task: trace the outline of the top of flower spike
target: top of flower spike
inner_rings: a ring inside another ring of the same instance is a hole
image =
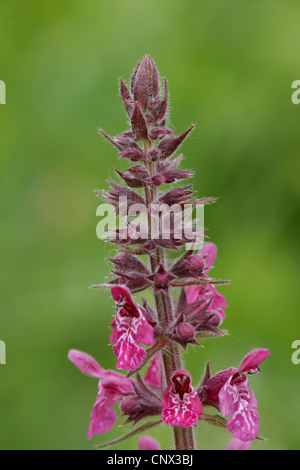
[[[160,89],[159,82],[159,75],[154,61],[150,57],[149,55],[146,55],[143,60],[139,62],[139,63],[134,71],[131,81],[131,90],[135,101],[138,102],[142,109],[146,110],[150,99],[154,99],[158,97]]]
[[[164,94],[160,97],[160,83],[158,71],[153,60],[147,55],[137,66],[133,73],[129,88],[121,78],[120,80],[120,94],[123,101],[131,128],[115,137],[111,137],[100,128],[98,132],[119,150],[119,158],[129,160],[135,163],[148,161],[152,163],[156,162],[153,171],[149,171],[141,165],[136,165],[128,169],[126,174],[116,170],[117,174],[129,187],[136,188],[159,186],[163,184],[168,184],[192,177],[194,172],[178,169],[181,157],[171,160],[183,142],[193,129],[194,125],[190,126],[185,132],[177,136],[173,130],[166,127],[168,108],[168,91],[167,82],[164,77]],[[119,186],[114,183],[110,183],[114,191],[95,191],[98,195],[111,204],[122,195],[131,197],[135,194],[134,198],[142,198],[132,191]],[[175,188],[169,192],[172,197],[177,197],[181,203],[180,190]],[[185,195],[192,199],[192,191]],[[215,202],[211,199],[201,203]]]
[[[155,62],[151,59],[149,55],[146,55],[143,60],[139,62],[132,75],[130,87],[128,88],[122,79],[120,79],[120,95],[123,100],[126,111],[131,121],[133,132],[138,139],[146,139],[149,137],[152,139],[162,138],[167,135],[174,133],[170,130],[159,127],[152,129],[150,136],[146,135],[146,123],[158,124],[160,126],[164,126],[168,103],[168,92],[166,79],[164,77],[164,97],[160,100],[160,85],[159,74]],[[135,128],[137,128],[139,135],[136,135]],[[143,128],[143,132],[139,133],[141,128]],[[134,156],[130,158],[138,158]]]

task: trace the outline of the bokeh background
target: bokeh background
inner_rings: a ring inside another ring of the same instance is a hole
[[[198,383],[209,358],[213,371],[239,364],[243,356],[253,347],[268,347],[273,355],[262,365],[262,373],[249,379],[259,402],[260,434],[269,438],[269,443],[254,442],[254,449],[300,449],[299,367],[291,363],[291,343],[300,337],[299,302],[299,178],[300,164],[299,135],[300,107],[291,103],[291,83],[299,78],[300,4],[292,1],[190,1],[186,0],[18,1],[0,0],[0,77],[7,85],[7,104],[0,106],[1,252],[1,296],[0,339],[7,343],[7,364],[0,366],[0,448],[5,449],[90,449],[96,444],[120,435],[124,430],[119,427],[88,442],[86,438],[90,412],[96,396],[97,381],[81,375],[67,359],[67,351],[73,347],[90,353],[106,368],[115,368],[115,360],[108,342],[113,303],[108,292],[87,288],[94,283],[102,283],[110,267],[105,259],[115,250],[96,238],[96,208],[99,202],[93,193],[94,188],[106,188],[117,162],[115,150],[99,137],[97,130],[100,125],[113,136],[126,128],[126,118],[118,91],[119,76],[128,81],[135,64],[147,53],[154,58],[162,76],[168,77],[171,100],[171,124],[180,133],[192,123],[197,123],[196,129],[183,147],[186,167],[197,171],[194,183],[200,196],[219,196],[218,203],[206,209],[205,216],[210,238],[219,248],[214,276],[231,280],[231,285],[220,288],[230,304],[224,326],[232,334],[220,339],[205,340],[203,349],[189,348],[186,365]],[[197,432],[199,449],[224,449],[231,438],[228,431],[201,424]],[[152,431],[166,449],[172,444],[170,430],[164,426]],[[137,437],[116,448],[137,449]]]

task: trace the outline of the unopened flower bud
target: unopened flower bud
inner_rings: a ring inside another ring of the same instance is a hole
[[[185,342],[194,339],[195,335],[195,330],[193,326],[189,324],[185,323],[183,323],[178,326],[176,331],[178,339],[183,341]]]
[[[158,96],[159,92],[159,80],[158,71],[155,64],[153,60],[147,55],[138,65],[134,72],[131,83],[131,88],[134,96],[134,100],[139,102],[142,109],[147,109],[148,102],[151,98],[153,99]]]
[[[138,402],[138,400],[136,396],[127,396],[122,399],[120,407],[121,410],[124,415],[127,415],[133,418],[139,414],[140,410],[140,406]]]
[[[179,277],[195,277],[197,278],[201,276],[203,271],[205,267],[205,263],[201,256],[194,255],[190,256],[187,252],[172,268],[172,273]]]
[[[195,271],[195,273],[200,274],[203,270],[205,266],[205,263],[203,259],[199,256],[195,256],[190,256],[190,259],[189,257],[188,262],[192,270],[194,269]]]
[[[159,186],[165,183],[165,179],[163,175],[157,175],[159,174],[152,176],[152,181],[155,186]]]

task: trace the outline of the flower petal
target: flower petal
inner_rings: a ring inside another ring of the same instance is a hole
[[[89,376],[97,378],[102,378],[105,374],[105,372],[93,358],[87,354],[76,350],[70,350],[68,354],[69,360],[83,373]]]
[[[230,368],[219,372],[210,378],[208,380],[205,385],[205,393],[209,401],[216,404],[216,406],[219,402],[219,395],[220,391],[225,384],[234,374],[238,372],[238,370],[234,368]]]
[[[88,439],[90,440],[94,434],[104,434],[112,429],[116,421],[117,417],[115,410],[111,409],[106,405],[100,406],[99,404],[95,404],[93,408],[91,416],[91,420],[88,432]]]
[[[160,446],[158,442],[156,440],[149,436],[143,436],[138,440],[138,444],[139,450],[160,450]]]
[[[199,255],[200,255],[204,258],[206,267],[204,271],[204,272],[208,272],[212,267],[214,264],[216,258],[217,252],[217,248],[215,244],[210,242],[210,243],[205,244],[201,249],[199,253]]]
[[[250,388],[249,383],[247,377],[245,373],[242,373],[241,377],[239,374],[236,378],[233,378],[232,382],[237,388],[240,400],[243,400],[249,404],[251,408],[257,408],[258,404],[254,395],[254,394]]]
[[[195,285],[191,286],[186,289],[186,295],[187,303],[190,304],[195,302],[199,300],[198,298],[199,296],[199,287],[200,286]]]
[[[138,318],[134,318],[132,322],[131,329],[131,333],[135,338],[136,342],[139,344],[152,345],[154,341],[153,334],[153,328],[147,321],[142,313],[140,311],[140,317]]]
[[[182,427],[189,427],[195,425],[199,417],[202,413],[203,407],[196,391],[190,384],[190,375],[185,371],[178,371],[173,374],[172,379],[173,384],[167,387],[164,393],[162,401],[163,408],[161,416],[164,422],[171,425],[178,425]]]
[[[109,431],[114,425],[117,418],[117,414],[114,410],[109,408],[107,401],[105,390],[100,381],[99,388],[97,398],[92,410],[90,421],[90,424],[88,432],[88,439],[90,440],[94,434],[103,434]]]
[[[165,423],[173,426],[177,425],[185,428],[195,425],[198,420],[199,415],[195,412],[191,410],[184,406],[182,407],[164,408],[162,412],[162,419]]]
[[[245,372],[251,372],[253,373],[258,371],[258,367],[264,360],[270,356],[270,351],[267,349],[257,349],[250,352],[241,363],[239,370]]]
[[[227,424],[227,428],[232,434],[236,438],[244,442],[250,441],[256,439],[258,435],[259,429],[259,415],[256,409],[251,409],[249,405],[245,402],[241,401],[238,409],[228,421]]]
[[[143,348],[138,345],[132,337],[129,331],[123,334],[113,348],[115,354],[118,360],[117,363],[117,368],[120,370],[134,370],[142,363],[146,356],[146,352]]]
[[[229,442],[229,443],[226,449],[227,450],[250,450],[251,446],[251,441],[244,442],[238,439],[234,438]]]
[[[211,306],[213,308],[227,308],[228,306],[228,305],[224,296],[223,296],[219,293],[214,285],[209,285],[210,290],[213,295],[214,295],[213,300]]]
[[[239,399],[240,399],[238,391],[237,386],[231,383],[232,381],[232,375],[223,386],[220,390],[219,394],[219,398],[222,415],[226,417],[235,412],[238,407],[239,403]]]
[[[159,354],[157,354],[151,361],[146,373],[144,379],[148,384],[153,385],[159,387],[161,386],[161,363]]]

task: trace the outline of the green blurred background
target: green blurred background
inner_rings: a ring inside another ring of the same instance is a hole
[[[115,359],[108,343],[109,327],[113,311],[109,292],[87,289],[93,283],[102,283],[110,267],[104,259],[114,253],[113,249],[96,238],[96,208],[99,202],[92,191],[96,188],[106,188],[117,162],[115,150],[99,137],[97,130],[100,125],[110,134],[115,135],[126,128],[126,118],[118,91],[119,76],[128,81],[134,66],[147,52],[154,58],[162,76],[168,77],[171,100],[171,124],[180,133],[192,123],[198,123],[196,129],[183,147],[186,167],[197,171],[194,183],[200,196],[219,196],[218,203],[206,209],[205,216],[210,238],[218,245],[219,251],[214,276],[232,280],[231,285],[220,288],[229,303],[224,327],[230,330],[231,336],[203,342],[205,349],[190,349],[185,363],[198,383],[209,358],[213,371],[239,364],[243,356],[253,347],[268,347],[273,355],[262,365],[262,373],[249,379],[259,402],[260,434],[270,439],[268,443],[254,442],[254,449],[300,449],[299,367],[291,363],[291,343],[300,337],[299,307],[299,176],[300,166],[299,133],[300,107],[291,103],[291,83],[299,78],[300,3],[285,1],[190,1],[186,0],[18,1],[0,0],[0,77],[7,85],[7,104],[0,106],[1,168],[1,298],[0,339],[7,343],[7,365],[0,366],[0,449],[90,449],[96,444],[120,435],[124,429],[117,428],[88,442],[86,438],[90,412],[96,396],[97,381],[81,375],[67,359],[67,351],[72,347],[90,353],[106,368],[115,368]],[[199,449],[223,449],[231,438],[228,431],[200,424],[197,432]],[[165,448],[172,445],[169,430],[165,425],[152,432]],[[136,449],[138,439],[134,438],[116,448]]]

